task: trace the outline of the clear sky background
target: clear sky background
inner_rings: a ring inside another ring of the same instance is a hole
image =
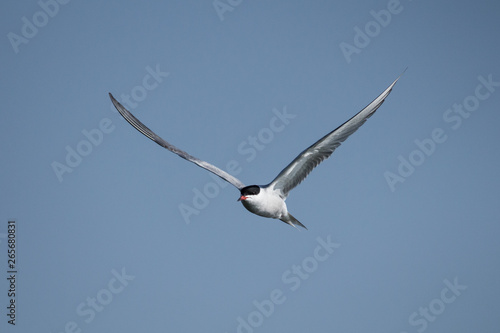
[[[500,6],[498,1],[260,1],[240,0],[199,1],[5,1],[0,4],[2,115],[0,126],[1,167],[0,182],[0,331],[5,332],[407,332],[498,332],[500,286],[499,124],[500,120]],[[215,180],[210,174],[154,144],[126,123],[111,107],[108,91],[125,103],[136,116],[165,139],[196,156],[224,168],[231,160],[244,184],[267,184],[302,150],[352,116],[380,94],[408,66],[407,70],[379,111],[288,196],[288,208],[309,230],[299,231],[279,221],[254,216],[237,203],[238,191]],[[16,326],[8,324],[7,222],[16,219]]]

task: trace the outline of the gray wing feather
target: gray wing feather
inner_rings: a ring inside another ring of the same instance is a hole
[[[134,116],[109,93],[112,102],[118,111],[128,123],[129,123],[136,129],[144,135],[159,145],[165,148],[183,158],[211,172],[230,183],[238,189],[241,189],[246,186],[239,180],[230,174],[207,162],[201,160],[174,146],[169,143],[153,132]]]
[[[282,196],[286,197],[291,190],[302,182],[314,168],[331,155],[337,147],[359,128],[378,109],[385,99],[390,93],[393,87],[402,75],[402,73],[387,89],[361,111],[336,129],[326,135],[301,153],[284,169],[280,173],[268,186],[272,187],[273,189],[281,191]]]

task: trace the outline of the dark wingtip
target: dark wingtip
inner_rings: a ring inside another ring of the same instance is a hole
[[[402,72],[399,76],[396,81],[404,75],[402,74],[406,74],[405,73],[409,67],[408,65]]]
[[[119,112],[119,108],[122,107],[122,108],[124,107],[120,104],[121,103],[117,101],[111,93],[108,93],[108,94],[110,98],[112,103]]]

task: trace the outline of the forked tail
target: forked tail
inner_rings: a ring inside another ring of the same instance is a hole
[[[306,227],[294,217],[289,213],[288,214],[288,215],[280,219],[282,221],[296,228],[298,226],[300,226],[306,229],[307,231],[307,227]]]

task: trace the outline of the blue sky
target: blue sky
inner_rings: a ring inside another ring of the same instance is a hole
[[[496,332],[498,328],[500,209],[498,203],[499,170],[500,72],[499,53],[500,5],[494,1],[247,1],[72,1],[40,0],[0,4],[3,120],[0,124],[1,165],[0,186],[0,265],[4,278],[0,284],[1,332],[136,332],[140,331],[203,332]],[[233,167],[244,184],[267,184],[302,150],[352,116],[385,89],[408,66],[405,73],[379,111],[288,196],[288,209],[310,230],[301,232],[281,222],[252,215],[237,202],[238,191],[149,141],[118,116],[107,97],[110,91],[157,134],[193,155],[224,168]],[[8,297],[8,220],[16,220],[15,297]],[[16,304],[15,327],[7,322],[11,298]]]

